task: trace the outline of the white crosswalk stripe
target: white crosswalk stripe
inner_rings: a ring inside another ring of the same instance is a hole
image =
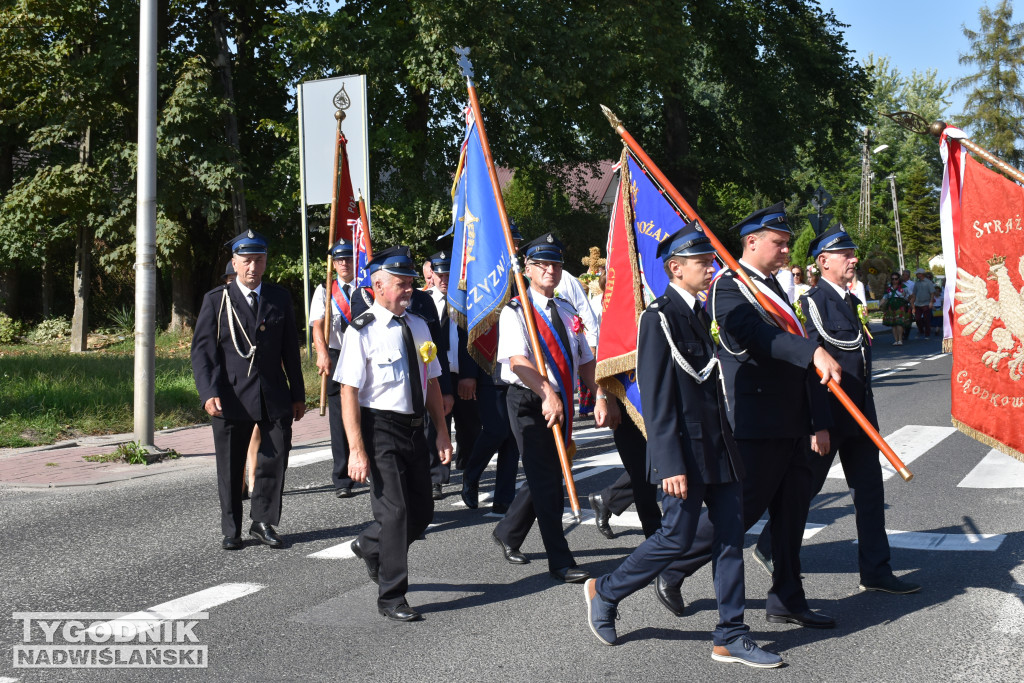
[[[952,427],[942,427],[915,425],[906,425],[884,438],[905,464],[908,465],[957,430]],[[882,471],[883,480],[887,480],[896,475],[896,471],[883,456],[879,455],[879,459],[882,464]],[[841,479],[845,478],[841,463],[837,457],[827,476],[832,479]]]
[[[996,551],[1006,538],[1006,534],[978,534],[970,533],[962,534],[902,531],[886,529],[886,533],[889,539],[890,547],[919,550],[960,551]]]
[[[964,488],[995,489],[1024,488],[1024,463],[993,448],[987,454],[957,486]]]
[[[109,628],[110,633],[129,634],[133,637],[140,632],[149,630],[158,624],[171,620],[187,618],[217,606],[240,598],[262,590],[266,586],[250,583],[225,583],[160,604],[141,611],[121,616],[108,622],[94,624],[87,633],[96,634],[98,629]]]

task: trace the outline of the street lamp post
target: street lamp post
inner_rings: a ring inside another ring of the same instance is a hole
[[[890,183],[893,206],[895,230],[898,252],[899,267],[901,272],[905,269],[904,254],[899,216],[897,195],[894,174],[890,174],[887,178]]]

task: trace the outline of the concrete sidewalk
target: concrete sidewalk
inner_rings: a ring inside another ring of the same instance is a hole
[[[100,463],[84,461],[84,456],[113,453],[120,444],[133,442],[133,434],[125,434],[90,437],[52,445],[0,451],[0,485],[20,487],[60,487],[97,485],[199,467],[215,468],[212,428],[209,424],[161,431],[155,434],[154,442],[159,449],[174,449],[182,457],[149,465],[130,465],[122,462]],[[314,408],[293,424],[293,447],[329,442],[328,418],[319,416],[318,411]]]

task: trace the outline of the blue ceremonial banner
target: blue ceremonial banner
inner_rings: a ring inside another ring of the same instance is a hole
[[[666,199],[632,156],[628,156],[628,171],[636,248],[644,291],[644,305],[663,295],[669,282],[661,261],[656,256],[658,244],[684,226],[686,222]]]
[[[476,340],[488,334],[495,325],[501,310],[509,299],[511,259],[506,243],[498,206],[487,167],[478,130],[471,113],[467,113],[467,128],[463,151],[453,190],[453,217],[454,231],[450,286],[448,292],[448,300],[452,317],[467,333],[470,352],[483,367],[493,367],[492,345],[473,344]]]
[[[640,314],[651,301],[663,295],[668,285],[668,279],[657,253],[657,244],[684,226],[686,222],[634,158],[624,151],[619,188],[611,217],[607,250],[607,282],[603,309],[602,328],[597,357],[597,378],[601,385],[620,399],[634,422],[646,435],[636,377],[636,356],[637,324]]]

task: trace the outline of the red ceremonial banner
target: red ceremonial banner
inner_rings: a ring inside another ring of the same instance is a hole
[[[956,295],[952,325],[952,416],[954,425],[969,435],[1018,459],[1024,460],[1024,381],[1024,261],[1024,188],[986,167],[969,155],[964,155],[956,254]]]
[[[336,182],[337,182],[336,195],[337,206],[335,216],[335,241],[342,239],[353,241],[352,223],[360,218],[358,201],[354,195],[347,154],[347,139],[339,130],[336,143],[338,164]]]

